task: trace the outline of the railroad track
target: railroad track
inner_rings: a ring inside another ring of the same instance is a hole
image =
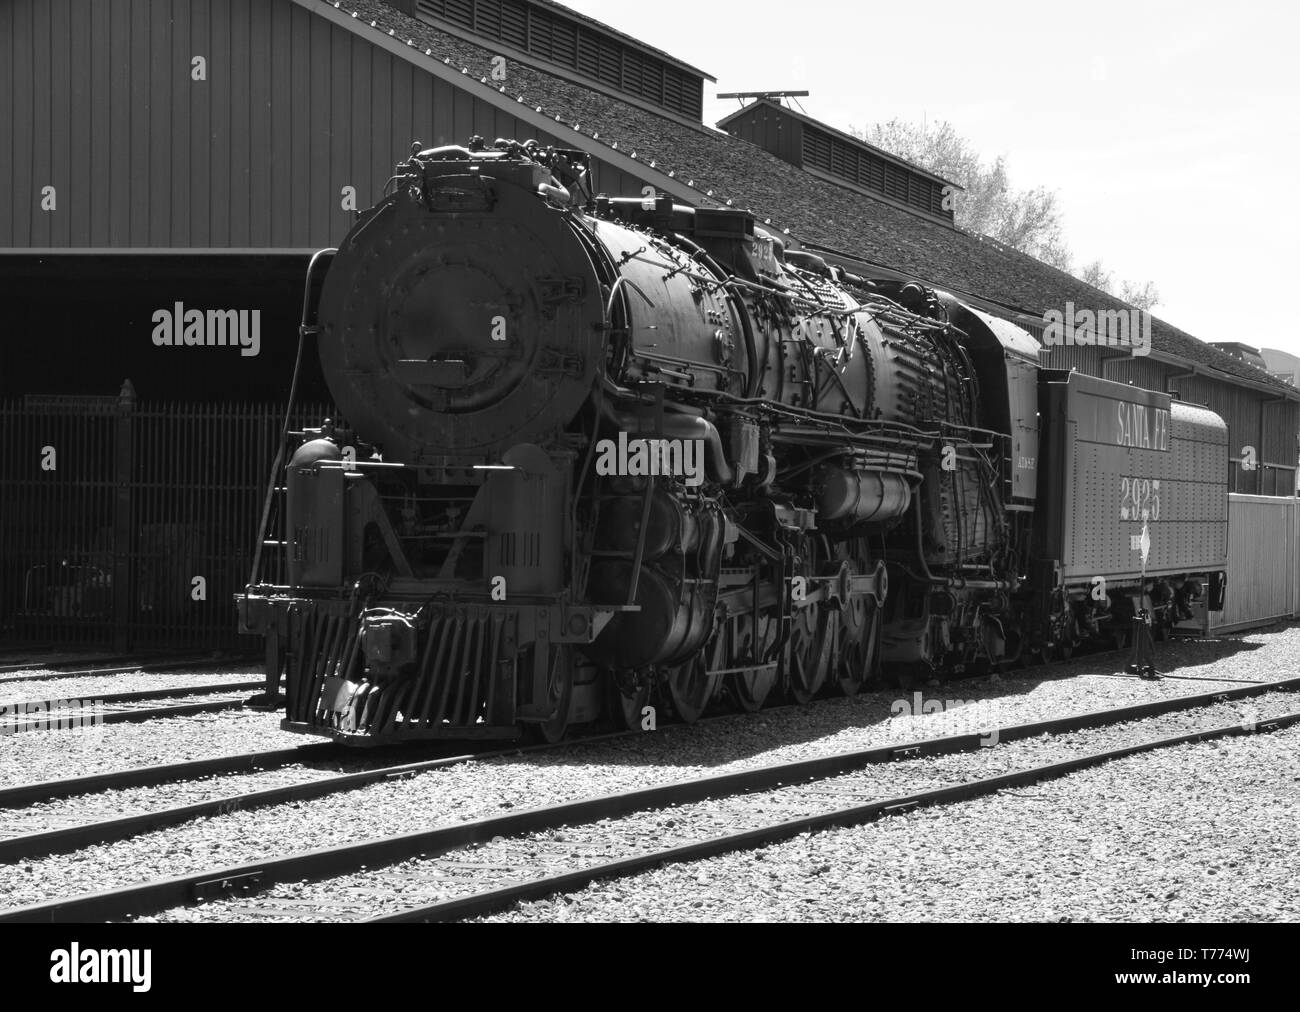
[[[207,777],[272,769],[301,762],[321,761],[356,754],[332,742],[320,742],[291,748],[224,756],[46,781],[0,789],[0,809],[18,807],[42,801],[60,799],[93,792],[152,786]],[[585,738],[578,737],[550,746],[509,747],[492,754],[507,754],[524,751],[531,752],[581,743]],[[1023,677],[1039,670],[1050,670],[1054,665],[1042,664],[1018,670],[1008,677]],[[697,726],[741,715],[734,713],[727,713],[696,721]],[[768,714],[788,708],[784,705],[764,708],[763,713]],[[389,748],[406,750],[419,746],[416,742]],[[1102,651],[1094,656],[1104,657],[1125,651]],[[665,722],[658,730],[670,730],[679,725]],[[264,683],[259,681],[250,685],[260,689]],[[606,740],[611,736],[599,735],[596,740]],[[628,732],[627,737],[635,737],[639,732]],[[380,749],[371,754],[381,753],[389,749]],[[1120,675],[1123,679],[1136,676]]]
[[[28,663],[0,665],[0,685],[7,683],[31,682],[143,672],[147,673],[177,670],[198,670],[208,668],[247,665],[261,666],[261,658],[250,655],[219,658],[213,658],[208,655],[196,655],[189,657],[149,660],[123,661],[102,666],[63,669],[54,664],[34,664]],[[45,672],[41,674],[15,674],[37,670]]]
[[[130,815],[78,820],[71,824],[63,813],[54,818],[61,825],[5,836],[6,828],[0,824],[0,860],[16,860],[72,850],[90,844],[111,842],[200,818],[272,805],[313,799],[461,762],[538,753],[640,736],[640,731],[589,734],[552,745],[452,748],[421,760],[292,781]],[[103,792],[257,772],[266,774],[287,766],[359,758],[357,753],[329,741],[284,749],[227,756],[89,775],[0,789],[0,809]],[[1228,693],[1216,692],[1140,705],[1128,709],[1137,716],[1149,716],[1204,704],[1192,702],[1242,698],[1267,690],[1251,686]],[[695,727],[735,717],[734,713],[699,720]],[[668,732],[688,725],[668,724],[659,730]],[[411,746],[387,750],[409,752]],[[366,759],[380,757],[371,752]]]
[[[258,770],[270,770],[291,764],[324,760],[346,754],[342,748],[330,742],[321,742],[284,749],[245,753],[92,774],[0,788],[0,808],[16,808],[39,802],[67,798],[85,794],[140,787],[148,787],[208,777],[243,773]]]
[[[190,715],[243,707],[247,701],[245,696],[202,702],[184,702],[165,706],[139,707],[134,704],[172,697],[185,697],[237,693],[264,688],[264,679],[173,687],[117,693],[93,693],[73,705],[68,697],[4,702],[5,710],[0,719],[0,735],[63,726],[74,726],[74,721],[83,724],[111,724]]]
[[[957,803],[1015,787],[1036,784],[1119,759],[1175,746],[1274,731],[1300,724],[1300,712],[1292,712],[1247,725],[1234,724],[1141,742],[1011,772],[784,820],[670,847],[661,848],[571,871],[556,873],[486,889],[469,895],[408,908],[392,914],[364,918],[364,923],[428,923],[452,921],[499,912],[517,903],[576,892],[597,881],[631,875],[671,863],[681,863],[780,843],[807,832],[857,826],[925,807]]]
[[[308,800],[468,761],[496,758],[546,751],[623,736],[629,732],[620,732],[556,745],[517,746],[489,751],[458,751],[419,761],[378,767],[349,773],[330,774],[131,815],[86,821],[69,826],[0,838],[0,862],[32,858],[46,854],[70,851],[90,844],[105,843],[180,824],[196,818],[219,816],[235,811]],[[358,758],[330,744],[175,765],[186,779],[194,779],[193,770],[180,771],[177,767],[201,767],[208,771],[199,775],[268,772],[276,768],[310,760],[302,754],[311,749],[325,748],[320,757]],[[53,781],[65,797],[85,793],[83,786],[72,781]],[[12,789],[19,798],[33,798],[43,785],[31,785]],[[0,792],[0,805],[9,800]],[[138,781],[131,786],[147,786]]]
[[[29,670],[60,670],[92,665],[100,666],[159,662],[170,659],[183,661],[188,659],[209,658],[211,654],[180,654],[164,652],[125,654],[121,653],[94,655],[84,655],[60,660],[47,658],[50,651],[28,655],[10,654],[0,664],[0,674]]]
[[[0,788],[0,809],[19,808],[36,803],[116,790],[150,787],[220,776],[272,771],[278,768],[305,763],[378,757],[399,752],[405,754],[437,743],[410,742],[360,752],[335,743],[322,741],[283,749],[244,753],[97,773]],[[640,732],[595,733],[553,744],[523,745],[516,744],[494,748],[486,744],[482,747],[491,751],[465,751],[463,743],[458,743],[433,759],[482,759],[557,750],[579,745],[637,736]],[[737,715],[726,714],[698,721],[696,727]],[[688,725],[663,725],[661,731]],[[399,764],[392,764],[385,769],[399,769]]]
[[[777,790],[804,790],[836,797],[845,793],[829,782],[875,764],[982,750],[990,728],[970,733],[856,750],[835,755],[703,777],[291,855],[28,906],[0,913],[0,921],[73,921],[122,919],[265,889],[276,884],[334,877],[414,859],[440,858],[485,842],[661,810],[668,807]],[[598,878],[628,873],[671,860],[687,860],[748,846],[758,846],[812,829],[855,824],[924,805],[949,802],[1057,776],[1124,756],[1182,743],[1282,727],[1300,721],[1300,712],[1245,725],[1241,723],[1145,742],[1012,773],[817,813],[531,880],[512,883],[380,918],[390,920],[432,920],[473,916],[525,898],[578,888]],[[1160,716],[1300,687],[1300,677],[997,728],[999,745]],[[285,791],[305,791],[309,797],[416,773],[463,757],[375,769],[255,794],[202,802],[206,815],[285,800]],[[116,839],[140,831],[136,816],[88,827],[77,827],[3,841],[8,859],[30,846],[44,852],[77,834]],[[155,812],[138,819],[193,818],[192,805],[171,815]]]
[[[466,751],[463,743],[427,759],[350,772],[341,772],[126,816],[117,816],[8,837],[0,825],[0,861],[12,861],[72,850],[85,845],[111,842],[202,817],[217,816],[251,808],[308,800],[463,762],[522,756],[600,744],[641,735],[638,730],[591,734],[553,744],[513,745],[503,748],[486,745]],[[18,808],[38,802],[136,787],[147,787],[217,776],[257,772],[264,773],[303,763],[336,760],[369,761],[377,752],[358,753],[328,741],[291,748],[198,760],[35,783],[0,790],[0,808]],[[728,714],[697,721],[695,725],[666,725],[662,731],[707,724],[737,716]],[[415,745],[393,746],[389,751],[410,751]]]

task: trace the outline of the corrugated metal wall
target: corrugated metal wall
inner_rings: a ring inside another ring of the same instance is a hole
[[[1300,499],[1233,494],[1229,496],[1228,583],[1224,612],[1210,614],[1211,633],[1224,633],[1300,616]]]
[[[1147,389],[1165,391],[1166,378],[1173,370],[1166,364],[1153,360],[1148,357],[1124,356],[1106,360],[1102,368],[1103,377],[1117,382],[1128,383]]]
[[[1300,430],[1300,405],[1275,399],[1265,394],[1202,376],[1185,376],[1171,381],[1170,386],[1186,401],[1206,404],[1223,418],[1228,426],[1230,458],[1228,466],[1230,491],[1248,494],[1289,495],[1294,491],[1298,448],[1297,435]],[[1247,448],[1253,449],[1256,467],[1251,469],[1244,466]]]
[[[342,187],[355,186],[357,208],[372,204],[411,143],[462,143],[471,136],[555,139],[287,0],[8,0],[0,4],[0,248],[162,248],[307,249],[330,245],[348,231],[351,213],[343,208]],[[612,194],[639,193],[641,182],[598,163],[596,186]],[[193,58],[206,61],[206,80],[192,80]],[[46,186],[54,186],[54,210],[41,207]]]
[[[1040,364],[1047,368],[1067,370],[1076,370],[1087,375],[1101,376],[1101,361],[1094,348],[1074,345],[1056,345],[1040,349]],[[1035,336],[1042,340],[1041,328],[1033,328],[1040,330]]]

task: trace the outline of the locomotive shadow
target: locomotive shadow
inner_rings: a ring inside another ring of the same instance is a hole
[[[680,725],[665,719],[658,731],[602,744],[600,760],[588,761],[581,747],[559,753],[526,753],[505,759],[511,766],[604,765],[613,767],[660,766],[687,768],[711,768],[768,755],[773,762],[798,755],[802,747],[816,744],[834,751],[908,743],[971,730],[967,727],[954,728],[943,716],[961,715],[948,704],[991,703],[1032,694],[1039,686],[1091,676],[1130,680],[1147,690],[1152,685],[1125,671],[1130,651],[1121,649],[987,676],[949,679],[939,684],[912,689],[878,688],[864,690],[854,697],[826,697],[806,706],[779,707],[754,714],[728,713],[698,725]],[[1237,636],[1188,638],[1157,643],[1156,669],[1170,679],[1169,688],[1144,692],[1141,698],[1081,700],[1073,697],[1059,701],[1053,710],[1059,715],[1118,706],[1150,699],[1209,691],[1212,685],[1200,686],[1196,682],[1253,684],[1261,680],[1214,673],[1214,664],[1269,645],[1265,642],[1247,642]],[[998,722],[1003,726],[1033,720],[1008,715]],[[937,712],[922,712],[923,705],[937,701]],[[1285,626],[1250,633],[1282,631]]]
[[[1262,680],[1215,674],[1212,665],[1239,654],[1252,652],[1268,646],[1263,642],[1247,642],[1242,636],[1279,632],[1300,624],[1287,623],[1276,626],[1224,637],[1204,636],[1180,636],[1155,644],[1155,667],[1160,676],[1183,681],[1235,682],[1251,684]],[[1129,648],[1086,655],[1002,673],[1003,680],[1023,682],[1034,685],[1087,675],[1128,679],[1139,678],[1126,670],[1131,654]]]

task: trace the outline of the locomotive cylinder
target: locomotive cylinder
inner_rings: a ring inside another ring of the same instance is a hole
[[[910,507],[912,497],[911,488],[904,476],[890,472],[872,471],[852,471],[840,468],[826,468],[819,473],[817,501],[820,519],[853,523],[891,519],[904,515]]]

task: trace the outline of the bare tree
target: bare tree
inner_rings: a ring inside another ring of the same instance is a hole
[[[1004,157],[999,157],[987,166],[970,144],[949,122],[922,125],[895,119],[885,123],[877,123],[864,132],[854,131],[855,135],[872,144],[893,153],[965,188],[963,193],[955,194],[954,210],[955,224],[968,231],[982,234],[1063,269],[1069,264],[1069,254],[1062,237],[1062,224],[1056,194],[1044,188],[1017,191],[1011,187]]]
[[[1152,282],[1139,283],[1130,281],[1121,281],[1117,290],[1113,273],[1105,269],[1100,260],[1094,260],[1082,268],[1076,275],[1082,282],[1118,298],[1137,309],[1149,311],[1159,304],[1160,298],[1158,290]]]
[[[1122,283],[1119,299],[1138,309],[1149,311],[1155,308],[1160,302],[1160,295],[1154,283],[1148,282],[1141,284],[1134,282],[1126,281]]]
[[[1084,283],[1101,290],[1110,293],[1113,288],[1113,274],[1106,270],[1100,260],[1094,260],[1082,268],[1076,275]]]
[[[1083,282],[1118,297],[1137,308],[1149,310],[1159,303],[1159,294],[1153,283],[1122,282],[1121,291],[1116,293],[1114,278],[1098,259],[1075,273],[1072,254],[1064,239],[1057,194],[1042,187],[1018,191],[1011,186],[1004,157],[998,156],[988,165],[947,120],[933,124],[915,124],[896,119],[872,125],[864,131],[850,130],[855,136],[960,185],[965,191],[956,195],[953,205],[955,225],[967,231],[985,235],[1077,277]]]

